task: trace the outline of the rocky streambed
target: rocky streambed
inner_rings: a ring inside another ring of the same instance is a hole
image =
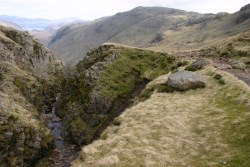
[[[80,146],[73,144],[66,140],[62,135],[63,122],[62,121],[59,117],[56,116],[55,110],[55,106],[53,106],[52,111],[52,112],[45,115],[45,120],[46,125],[51,131],[54,138],[54,141],[55,147],[47,158],[48,159],[48,163],[47,163],[49,167],[67,167],[71,166],[71,162],[77,157],[80,150]]]

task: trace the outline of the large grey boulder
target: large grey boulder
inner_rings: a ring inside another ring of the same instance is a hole
[[[179,71],[175,73],[170,75],[168,80],[167,82],[167,86],[172,88],[175,90],[179,90],[181,91],[191,89],[199,88],[203,88],[205,87],[207,83],[207,79],[203,76],[199,74],[193,72],[187,71]]]

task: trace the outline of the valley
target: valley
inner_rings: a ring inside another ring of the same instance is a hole
[[[176,9],[161,7],[137,7],[129,11],[83,23],[75,22],[71,24],[55,24],[44,31],[28,32],[9,21],[0,21],[0,167],[45,167],[120,166],[166,166],[219,167],[232,166],[247,167],[250,163],[250,124],[249,120],[250,112],[250,3],[234,13],[203,14]]]

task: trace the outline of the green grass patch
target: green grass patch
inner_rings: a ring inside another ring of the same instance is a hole
[[[224,85],[225,85],[225,81],[221,75],[219,74],[215,74],[213,78],[218,81],[219,84]]]
[[[250,108],[249,104],[247,104],[247,101],[250,97],[249,93],[244,99],[244,94],[240,87],[234,86],[225,86],[220,89],[215,97],[215,102],[217,106],[225,111],[227,116],[227,120],[224,124],[224,128],[222,131],[222,137],[230,146],[234,153],[232,158],[227,162],[232,166],[236,166],[247,167],[250,163],[250,122],[249,123],[250,116],[249,114]]]
[[[134,89],[137,84],[141,82],[145,79],[152,80],[161,75],[166,73],[170,70],[170,66],[174,61],[174,59],[168,55],[163,53],[159,53],[145,50],[134,49],[128,48],[124,48],[117,50],[119,57],[110,64],[107,64],[102,72],[98,81],[98,85],[100,85],[100,91],[104,93],[107,96],[112,99],[116,99],[117,98],[122,97],[128,94]]]

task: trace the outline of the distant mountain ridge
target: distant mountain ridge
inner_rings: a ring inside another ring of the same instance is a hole
[[[3,20],[0,19],[0,25],[7,27],[9,27],[14,28],[18,30],[22,30],[22,28],[18,25],[12,22],[7,21]]]
[[[51,40],[48,46],[51,50],[63,60],[68,63],[75,63],[82,59],[86,55],[87,51],[92,49],[105,42],[113,42],[138,47],[148,48],[159,51],[169,51],[167,52],[182,50],[198,49],[211,44],[226,37],[242,32],[250,27],[250,20],[248,16],[248,5],[241,9],[241,11],[231,14],[226,13],[210,14],[202,14],[194,12],[187,12],[182,10],[160,7],[138,7],[129,11],[121,13],[117,13],[116,15],[99,19],[85,24],[78,24],[64,27],[58,30]]]
[[[12,22],[18,25],[24,29],[27,30],[42,30],[48,27],[49,26],[57,24],[64,24],[69,23],[80,22],[83,20],[76,18],[68,18],[56,20],[52,20],[40,18],[30,18],[20,17],[14,16],[2,15],[1,14],[0,19],[3,20],[7,21]]]

